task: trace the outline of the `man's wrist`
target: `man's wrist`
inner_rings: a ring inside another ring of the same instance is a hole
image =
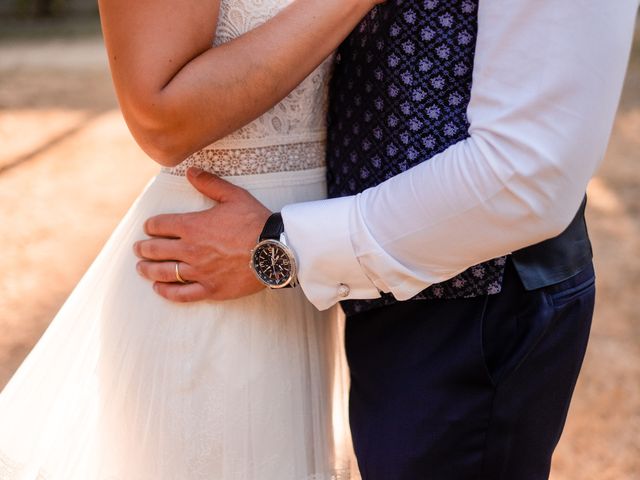
[[[268,239],[278,240],[284,231],[284,224],[282,218],[281,212],[273,212],[267,219],[259,236],[258,241],[262,241]]]
[[[258,239],[258,243],[252,251],[250,266],[259,281],[271,289],[294,287],[297,282],[297,262],[294,252],[287,244],[284,232],[284,224],[280,212],[275,212],[267,220]]]

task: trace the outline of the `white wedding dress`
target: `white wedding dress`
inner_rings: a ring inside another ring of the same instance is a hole
[[[327,85],[332,61],[327,60],[281,103],[253,123],[192,156],[175,169],[165,169],[144,189],[41,339],[0,395],[0,480],[324,480],[349,478],[347,433],[342,405],[344,396],[337,311],[317,312],[298,288],[264,292],[229,302],[171,303],[154,294],[150,283],[136,274],[132,243],[143,238],[142,223],[150,216],[161,213],[202,210],[213,204],[193,189],[183,176],[187,166],[196,165],[224,176],[251,192],[274,211],[289,203],[319,199],[325,196],[324,150]],[[231,40],[272,17],[292,0],[222,0],[216,44]]]

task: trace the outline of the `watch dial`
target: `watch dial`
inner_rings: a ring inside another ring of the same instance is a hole
[[[268,242],[258,247],[254,253],[253,263],[258,276],[267,284],[273,286],[280,286],[285,284],[290,278],[292,274],[292,266],[289,256],[285,250],[276,243],[272,243]]]

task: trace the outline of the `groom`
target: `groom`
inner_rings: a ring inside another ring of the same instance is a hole
[[[350,422],[361,472],[365,480],[547,479],[552,453],[560,436],[587,343],[594,301],[594,277],[584,215],[586,185],[603,156],[620,94],[638,0],[560,2],[550,0],[397,0],[375,7],[339,49],[331,90],[327,160],[330,200],[290,205],[274,216],[246,192],[210,174],[191,169],[188,176],[195,187],[220,203],[206,212],[154,217],[145,224],[151,239],[136,244],[140,272],[153,281],[157,293],[174,301],[221,300],[242,296],[264,288],[247,265],[258,236],[285,240],[298,261],[298,271],[283,267],[272,283],[297,280],[311,302],[322,310],[340,301],[347,315],[346,345],[351,374]],[[188,284],[175,282],[175,260],[186,266]],[[181,252],[170,246],[165,238],[180,238]],[[269,271],[261,276],[269,284]]]

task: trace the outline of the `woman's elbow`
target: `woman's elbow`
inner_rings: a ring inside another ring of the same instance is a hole
[[[136,100],[122,104],[122,111],[128,127],[133,137],[142,150],[152,159],[163,166],[170,167],[178,165],[192,152],[187,146],[183,133],[188,130],[180,126],[179,116],[176,112],[170,113],[159,103],[157,98],[146,99],[140,95]]]
[[[157,163],[165,167],[173,167],[179,164],[190,154],[176,137],[178,137],[174,132],[154,129],[138,129],[133,135],[136,141],[143,151],[153,160]]]
[[[171,167],[176,166],[192,153],[187,147],[183,138],[181,138],[181,129],[176,126],[169,123],[158,120],[152,120],[148,118],[141,119],[131,115],[125,115],[127,125],[134,139],[139,146],[152,160],[165,167]]]

